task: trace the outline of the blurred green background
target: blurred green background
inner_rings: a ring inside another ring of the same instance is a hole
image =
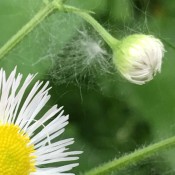
[[[87,74],[84,82],[73,80],[68,82],[65,76],[64,82],[60,77],[63,77],[59,71],[59,65],[57,61],[57,57],[62,49],[76,37],[77,33],[77,29],[84,27],[89,29],[89,26],[80,18],[71,14],[66,14],[58,12],[53,14],[46,19],[6,56],[0,62],[1,66],[9,73],[17,64],[18,71],[24,74],[24,78],[29,73],[38,73],[37,79],[47,80],[51,81],[52,89],[50,92],[53,97],[47,107],[57,103],[61,106],[64,105],[65,113],[70,114],[70,122],[65,134],[60,138],[75,137],[76,143],[71,149],[82,150],[85,152],[80,156],[80,166],[74,169],[75,174],[86,171],[104,162],[107,162],[115,157],[119,157],[136,149],[157,141],[166,138],[175,134],[175,47],[173,48],[175,40],[175,1],[155,0],[90,0],[86,1],[82,0],[70,0],[65,3],[93,11],[97,14],[93,15],[103,26],[119,39],[133,33],[139,33],[152,34],[159,38],[164,42],[166,50],[165,56],[163,60],[162,72],[154,78],[154,80],[142,86],[134,85],[122,79],[117,73],[112,74],[99,74],[98,71],[94,74]],[[0,47],[26,23],[32,18],[43,5],[42,1],[28,0],[0,0]],[[140,175],[171,175],[175,174],[175,150],[170,150],[161,153],[119,172],[111,173],[123,175],[127,174]],[[111,53],[110,49],[105,45],[104,47]],[[66,59],[66,52],[61,56]],[[91,27],[90,31],[94,32]]]

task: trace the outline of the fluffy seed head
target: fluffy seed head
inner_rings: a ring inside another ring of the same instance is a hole
[[[164,54],[164,47],[161,41],[153,36],[149,35],[138,34],[134,34],[127,37],[120,41],[117,46],[116,50],[114,50],[114,53],[113,60],[119,72],[129,81],[136,84],[141,85],[153,79],[154,75],[156,75],[156,73],[161,71],[162,58]]]

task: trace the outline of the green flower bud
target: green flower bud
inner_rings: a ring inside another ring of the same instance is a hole
[[[153,77],[156,73],[161,71],[162,58],[164,54],[164,47],[161,41],[153,36],[149,35],[138,34],[134,34],[127,37],[118,42],[116,46],[113,50],[113,60],[118,70],[121,74],[124,77],[129,81],[136,84],[141,85],[153,79]]]

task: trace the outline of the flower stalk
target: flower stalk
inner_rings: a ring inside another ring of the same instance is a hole
[[[82,18],[94,27],[94,28],[105,41],[111,48],[112,49],[114,48],[119,41],[110,34],[104,27],[89,14],[91,12],[89,11],[85,11],[81,9],[76,8],[68,5],[64,5],[59,3],[58,0],[54,0],[55,5],[57,6],[58,10],[63,10],[65,12],[70,12],[76,14]]]
[[[125,168],[129,166],[137,163],[140,161],[144,160],[144,159],[149,157],[162,150],[164,150],[168,148],[174,147],[175,145],[175,136],[169,138],[156,143],[149,146],[145,147],[141,149],[139,149],[134,152],[124,156],[118,159],[115,159],[109,162],[91,170],[88,172],[84,173],[84,175],[106,175],[113,171],[117,171],[121,169]]]
[[[102,26],[102,25],[97,22],[89,13],[81,11],[76,10],[72,12],[80,16],[81,17],[94,27],[94,28],[101,36],[105,41],[111,48],[112,49],[114,48],[119,41],[115,38],[103,27]],[[70,7],[66,5],[64,7],[68,12],[70,8]]]

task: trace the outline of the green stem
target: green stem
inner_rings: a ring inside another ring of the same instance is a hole
[[[3,57],[19,43],[22,39],[38,25],[42,21],[56,8],[54,4],[52,2],[50,3],[49,3],[38,12],[29,22],[25,25],[10,39],[0,48],[0,60]]]
[[[113,37],[110,33],[106,31],[106,29],[101,26],[92,16],[87,13],[83,12],[82,12],[76,11],[78,12],[74,12],[79,15],[94,27],[97,32],[99,33],[109,46],[113,49],[113,48],[116,44],[117,42],[118,44],[118,40]]]
[[[124,156],[118,159],[114,159],[114,160],[100,166],[91,170],[88,172],[84,173],[84,175],[103,175],[110,174],[110,172],[120,170],[118,169],[126,168],[126,167],[134,164],[137,163],[142,160],[154,154],[159,151],[175,146],[175,136],[169,138],[159,142],[146,147],[135,151],[135,152],[132,153]]]
[[[80,9],[70,6],[66,5],[62,5],[62,7],[58,2],[57,4],[57,0],[55,0],[55,3],[59,11],[60,10],[65,10],[63,11],[74,13],[80,16],[81,17],[94,27],[94,28],[101,36],[105,41],[112,49],[115,48],[116,45],[119,41],[115,38],[103,27],[86,11],[84,11]]]

